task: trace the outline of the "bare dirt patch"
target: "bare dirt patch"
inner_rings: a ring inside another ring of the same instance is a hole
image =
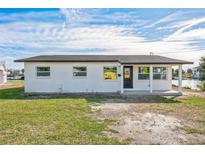
[[[116,137],[122,140],[129,138],[131,139],[131,144],[205,144],[205,136],[201,134],[189,134],[183,129],[190,127],[197,127],[195,123],[186,119],[182,116],[178,116],[173,110],[169,108],[163,103],[153,103],[156,99],[155,98],[151,99],[152,103],[147,103],[148,102],[143,103],[143,98],[139,98],[135,99],[132,98],[127,100],[119,99],[113,99],[107,100],[101,103],[97,106],[93,107],[93,109],[100,109],[101,111],[98,116],[99,119],[110,119],[116,121],[109,128],[115,131],[107,132],[108,135]]]
[[[183,88],[183,95],[186,96],[196,96],[205,97],[205,92],[198,90],[189,89]],[[172,87],[173,90],[177,91],[179,89],[176,87]]]
[[[183,93],[185,94],[183,95],[188,96],[196,96],[205,97],[205,92],[198,92],[188,91]]]
[[[23,80],[10,80],[6,83],[2,84],[0,84],[0,89],[4,89],[15,88],[23,87]]]

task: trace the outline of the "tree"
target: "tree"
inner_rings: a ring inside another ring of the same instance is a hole
[[[188,68],[190,69],[187,69],[187,73],[192,74],[192,72],[193,74],[192,69]]]
[[[200,80],[205,80],[205,57],[201,57],[199,65],[200,78],[199,76]]]
[[[178,77],[178,69],[172,69],[172,77],[173,79],[177,79]]]
[[[186,77],[188,78],[192,78],[193,77],[193,73],[192,69],[188,68],[190,69],[187,69]]]
[[[174,69],[176,70],[172,69],[172,74],[173,72],[172,77],[173,79],[177,79],[179,76],[179,69]],[[185,77],[185,73],[186,73],[182,68],[182,77],[184,80]]]

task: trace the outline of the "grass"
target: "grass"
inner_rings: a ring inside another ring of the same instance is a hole
[[[205,97],[199,97],[195,96],[193,97],[189,97],[181,99],[181,100],[183,103],[183,104],[192,109],[194,109],[199,112],[197,112],[197,117],[191,120],[193,120],[193,121],[201,124],[203,126],[200,128],[187,128],[184,130],[188,133],[195,134],[200,134],[205,135]],[[193,112],[190,112],[190,115],[193,115]]]
[[[192,134],[198,134],[205,135],[205,95],[204,97],[196,96],[188,96],[186,97],[181,97],[173,99],[170,100],[168,105],[168,107],[171,107],[171,110],[178,109],[178,112],[181,112],[181,114],[185,115],[187,119],[188,119],[194,122],[198,125],[202,125],[199,127],[199,126],[192,128],[191,127],[185,128],[184,129],[187,133]],[[162,100],[165,99],[166,101],[166,98],[162,98]],[[174,103],[170,103],[171,102],[176,102]]]
[[[121,142],[114,138],[111,138],[105,135],[104,131],[109,131],[108,126],[112,121],[108,120],[96,120],[93,112],[90,107],[92,105],[101,98],[96,97],[92,96],[81,97],[75,96],[76,97],[60,96],[51,96],[40,98],[36,96],[32,96],[23,94],[23,88],[20,86],[13,86],[6,89],[0,89],[0,144],[125,144],[129,141],[121,141]]]
[[[180,101],[185,105],[191,108],[199,108],[199,109],[204,111],[205,114],[205,97],[193,96],[189,96],[191,97],[187,97],[179,99],[178,100]]]
[[[111,129],[108,126],[114,121],[108,120],[98,120],[94,117],[100,110],[92,111],[90,107],[105,99],[114,98],[122,99],[122,97],[118,95],[112,95],[108,96],[102,95],[40,95],[29,95],[23,93],[23,81],[10,81],[4,87],[0,87],[0,144],[129,144],[132,140],[128,138],[127,140],[121,141],[115,138],[109,137],[103,132],[108,131],[112,133],[119,133],[115,130]],[[193,113],[197,113],[197,118],[192,120],[203,125],[202,129],[196,128],[185,128],[184,130],[188,133],[196,133],[205,135],[205,98],[196,96],[190,97],[171,98],[165,97],[155,97],[154,100],[148,99],[147,101],[151,103],[148,107],[148,109],[152,106],[158,110],[163,110],[171,114],[177,109],[188,116],[192,117]]]
[[[194,128],[187,128],[183,129],[188,133],[191,134],[198,134],[205,135],[205,130],[201,130]]]

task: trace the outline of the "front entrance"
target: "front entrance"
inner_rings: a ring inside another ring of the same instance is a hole
[[[124,88],[133,88],[133,66],[124,66],[124,71],[123,69],[124,74],[123,72],[124,84]]]

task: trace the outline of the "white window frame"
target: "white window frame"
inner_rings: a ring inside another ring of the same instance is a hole
[[[76,79],[83,79],[87,78],[88,75],[88,71],[87,66],[73,66],[72,69],[72,77]],[[76,67],[85,67],[86,69],[86,71],[80,71],[82,72],[86,72],[86,76],[74,76],[74,71],[75,73],[74,68]]]
[[[107,66],[103,66],[103,80],[105,81],[112,82],[117,81],[118,77],[118,67],[116,66],[111,66],[113,65],[109,66],[111,65]],[[112,67],[116,68],[116,79],[105,79],[104,75],[105,73],[104,68],[106,68],[107,67]]]
[[[153,80],[167,80],[168,76],[168,70],[166,66],[153,66]],[[165,68],[166,69],[165,72],[166,78],[164,79],[162,79],[162,74],[165,74],[163,72],[159,73],[154,73],[154,68]],[[154,79],[154,75],[156,74],[160,74],[160,79]]]
[[[144,81],[150,80],[150,67],[148,66],[138,66],[138,73],[137,71],[138,74],[137,79],[141,81],[145,80]],[[144,73],[139,73],[139,68],[142,67],[140,68],[145,67],[147,67],[149,69],[149,73],[145,73],[148,75],[148,79],[141,79],[140,80],[139,75]]]
[[[36,77],[42,79],[47,79],[51,77],[51,71],[51,67],[50,66],[36,66]],[[49,72],[50,74],[49,76],[38,76],[38,72]],[[40,67],[49,67],[50,70],[48,71],[38,71],[38,68]]]

